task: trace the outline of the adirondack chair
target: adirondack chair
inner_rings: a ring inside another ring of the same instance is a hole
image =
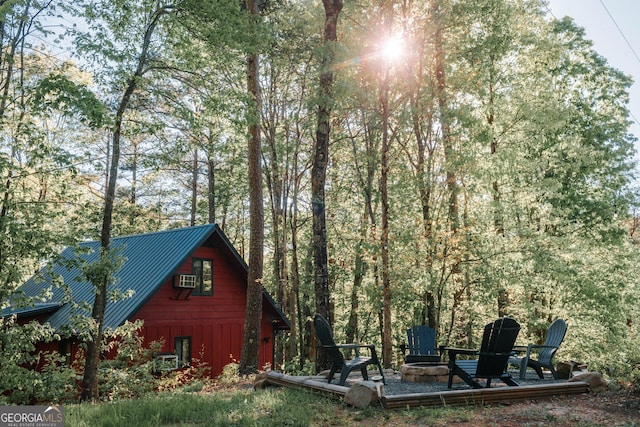
[[[328,376],[328,383],[332,383],[331,382],[335,373],[340,372],[339,385],[344,385],[350,372],[356,370],[360,370],[364,380],[368,380],[367,366],[372,365],[376,365],[382,378],[383,383],[385,383],[384,375],[382,367],[378,359],[374,345],[366,344],[335,344],[329,322],[321,314],[316,314],[314,321],[314,325],[316,332],[318,338],[331,363],[330,372]],[[347,349],[353,350],[355,354],[354,359],[346,360],[342,351]],[[360,356],[360,349],[368,349],[370,356]]]
[[[510,355],[514,354],[512,350],[521,326],[513,318],[503,317],[485,326],[480,350],[472,350],[456,348],[443,348],[448,351],[449,361],[449,369],[448,388],[451,389],[454,375],[458,376],[473,388],[484,388],[476,379],[481,378],[486,379],[486,388],[490,387],[492,379],[496,378],[511,386],[519,385],[506,370]],[[458,360],[457,355],[477,356],[477,359],[469,360]]]
[[[407,343],[400,344],[401,349],[404,355],[404,363],[431,362],[435,362],[440,361],[440,355],[436,353],[435,342],[435,330],[429,326],[423,325],[418,325],[411,328],[407,329]]]
[[[530,367],[534,369],[540,379],[544,378],[542,368],[549,369],[554,379],[558,378],[557,374],[552,361],[554,356],[565,337],[567,329],[567,324],[562,318],[558,318],[552,323],[547,331],[544,344],[540,345],[534,344],[530,344],[526,346],[517,346],[513,348],[518,353],[525,353],[524,357],[511,356],[508,363],[520,366],[519,379],[524,380],[527,368]],[[536,356],[537,352],[537,359],[531,358]]]

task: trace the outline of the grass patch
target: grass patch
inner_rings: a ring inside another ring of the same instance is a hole
[[[272,388],[256,391],[249,389],[233,388],[194,393],[183,390],[153,394],[142,398],[92,404],[87,403],[70,405],[65,405],[65,426],[84,427],[159,426],[342,426],[364,425],[371,426],[388,426],[390,421],[398,425],[431,424],[433,420],[441,419],[445,415],[457,412],[457,418],[467,418],[469,411],[462,409],[424,408],[402,411],[386,411],[379,407],[371,407],[361,410],[350,407],[339,401],[311,391],[286,388]]]
[[[307,426],[311,424],[315,410],[309,411],[310,407],[320,404],[319,410],[326,413],[329,403],[322,397],[307,392],[285,389],[275,389],[256,392],[249,390],[217,391],[204,394],[177,392],[150,395],[140,399],[94,404],[87,403],[65,406],[65,425],[76,427],[119,427],[124,425],[147,426],[194,426],[198,425],[217,426]]]
[[[459,424],[483,427],[509,425],[556,425],[564,427],[590,427],[600,425],[640,427],[637,420],[640,413],[636,407],[625,409],[622,404],[628,401],[613,395],[593,395],[563,397],[539,402],[529,401],[505,405],[426,407],[386,410],[376,405],[363,409],[353,408],[336,399],[307,390],[288,388],[270,388],[254,391],[248,383],[213,388],[185,387],[173,391],[150,394],[138,399],[127,399],[111,402],[64,405],[65,417],[65,426],[77,427],[166,426],[313,426],[344,426],[365,425],[369,427],[408,426],[445,426]],[[604,418],[611,421],[603,424]]]

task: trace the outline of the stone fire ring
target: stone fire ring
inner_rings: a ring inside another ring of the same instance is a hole
[[[449,369],[445,363],[437,363],[419,362],[417,363],[411,363],[405,364],[400,367],[401,377],[401,381],[412,382],[448,382]]]

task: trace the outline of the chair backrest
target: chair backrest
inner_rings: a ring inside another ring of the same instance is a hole
[[[502,317],[485,326],[476,372],[476,376],[482,378],[499,376],[505,371],[507,364],[520,329],[520,326],[515,319],[508,317]]]
[[[563,341],[567,330],[567,325],[563,318],[557,318],[550,326],[547,332],[544,345],[553,346],[553,348],[542,348],[539,353],[537,361],[544,364],[549,364],[554,355]]]
[[[326,351],[329,359],[335,363],[344,363],[344,357],[340,350],[337,347],[332,335],[331,327],[328,321],[320,314],[316,314],[314,320],[314,325],[317,337],[320,341],[323,347],[324,351]]]
[[[435,355],[435,330],[429,326],[423,325],[417,325],[407,330],[408,347],[409,354],[414,355]]]

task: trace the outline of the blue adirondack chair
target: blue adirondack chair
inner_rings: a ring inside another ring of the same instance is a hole
[[[517,346],[513,349],[518,353],[524,353],[524,357],[511,356],[508,363],[520,366],[519,377],[522,381],[525,377],[527,368],[530,367],[534,369],[540,379],[544,378],[542,368],[548,368],[554,379],[558,378],[556,371],[553,365],[553,357],[564,339],[567,329],[567,324],[562,318],[558,318],[552,323],[547,331],[544,344],[540,345],[536,344],[530,344],[526,346]]]
[[[371,344],[359,344],[355,343],[347,344],[336,344],[334,340],[330,324],[322,315],[316,314],[314,321],[314,326],[316,331],[317,337],[320,341],[323,349],[331,362],[331,366],[328,378],[330,384],[336,372],[340,372],[339,385],[345,385],[349,373],[355,370],[359,370],[364,380],[368,380],[367,366],[374,365],[377,367],[383,382],[385,384],[384,373],[381,364],[377,356],[375,346]],[[351,350],[355,352],[355,357],[349,360],[345,359],[342,350]],[[369,352],[369,356],[360,355],[360,350],[365,349]]]
[[[473,388],[483,388],[477,379],[486,379],[486,388],[490,387],[492,379],[498,379],[510,386],[519,386],[507,371],[507,365],[513,353],[513,348],[521,326],[511,317],[503,317],[485,326],[480,350],[472,350],[456,348],[444,348],[449,354],[449,371],[448,388],[451,389],[453,378],[455,374]],[[458,360],[457,355],[478,356],[473,360]]]
[[[435,362],[440,361],[440,356],[436,351],[436,336],[434,328],[424,325],[418,325],[406,330],[407,338],[407,343],[401,344],[401,349],[404,355],[404,363]]]

